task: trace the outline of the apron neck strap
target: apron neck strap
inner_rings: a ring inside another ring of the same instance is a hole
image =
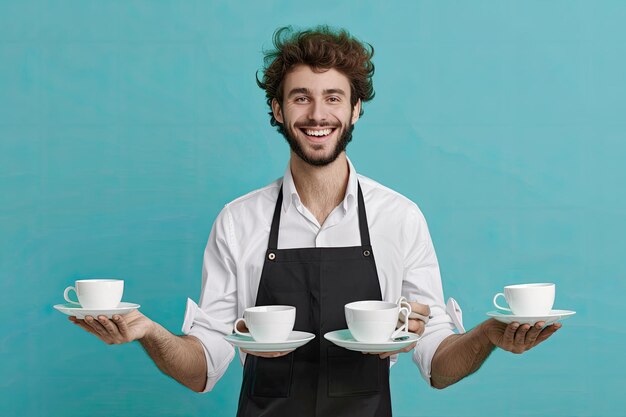
[[[358,213],[360,237],[361,241],[361,246],[369,247],[371,245],[363,194],[359,182],[358,185]],[[276,203],[271,226],[268,247],[271,250],[277,250],[278,237],[283,197],[283,187],[281,186]]]
[[[358,184],[358,209],[359,225],[361,241],[361,246],[371,247],[370,239],[369,230],[366,213],[364,199],[360,183],[356,183]]]

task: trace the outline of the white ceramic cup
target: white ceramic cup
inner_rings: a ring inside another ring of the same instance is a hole
[[[251,336],[256,342],[269,343],[275,343],[287,340],[295,324],[296,308],[292,306],[278,305],[270,305],[268,306],[260,306],[248,308],[244,311],[244,317],[237,319],[234,325],[234,329],[235,333],[245,336]],[[243,322],[250,332],[240,332],[237,328],[239,322]]]
[[[78,305],[86,309],[109,309],[118,307],[123,295],[124,281],[117,279],[87,279],[75,281],[75,286],[70,286],[65,289],[64,293],[64,297],[67,302]],[[78,298],[78,302],[69,298],[69,291],[74,291]]]
[[[372,343],[386,342],[396,337],[400,332],[408,330],[408,317],[412,311],[410,305],[403,296],[396,303],[381,301],[359,301],[350,303],[345,305],[345,316],[348,327],[353,337],[359,342]],[[400,328],[396,329],[397,323],[401,315],[404,315],[404,323]]]
[[[551,283],[533,283],[531,284],[523,284],[511,285],[504,287],[504,293],[498,293],[494,296],[493,301],[494,306],[500,310],[509,311],[516,315],[523,316],[542,316],[550,313],[554,304],[555,294],[555,284]],[[498,305],[497,300],[500,297],[504,297],[509,307],[509,308]]]

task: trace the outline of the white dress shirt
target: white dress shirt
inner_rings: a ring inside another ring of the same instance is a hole
[[[409,300],[429,305],[432,317],[413,353],[413,359],[425,379],[430,382],[431,360],[439,344],[452,333],[455,327],[444,303],[439,267],[425,219],[416,204],[400,194],[356,173],[348,159],[350,173],[345,198],[330,214],[322,226],[301,202],[288,166],[283,178],[237,199],[226,205],[215,221],[204,253],[201,296],[198,304],[188,298],[182,332],[200,339],[205,351],[208,370],[206,391],[210,391],[225,372],[235,353],[234,347],[224,340],[224,336],[231,334],[235,320],[243,315],[245,309],[255,305],[275,204],[281,184],[283,185],[283,198],[278,245],[279,249],[310,247],[341,247],[361,245],[358,221],[357,177],[363,192],[373,254],[375,259],[383,300],[394,302],[402,295]],[[240,352],[241,362],[245,360],[245,354]]]

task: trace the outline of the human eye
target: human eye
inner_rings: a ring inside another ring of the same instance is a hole
[[[294,102],[299,103],[304,103],[308,102],[308,98],[305,96],[299,96],[294,99]]]
[[[328,99],[329,102],[333,103],[337,103],[341,102],[341,99],[339,97],[335,96],[330,96]]]

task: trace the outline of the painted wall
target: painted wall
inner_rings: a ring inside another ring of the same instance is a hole
[[[367,105],[348,150],[358,170],[415,200],[426,214],[442,269],[446,296],[454,296],[462,304],[468,328],[484,320],[493,294],[512,282],[552,281],[557,284],[556,308],[578,311],[550,341],[521,357],[497,350],[478,373],[445,391],[430,390],[407,354],[391,372],[395,416],[620,416],[626,405],[623,394],[626,340],[621,318],[626,270],[623,259],[626,205],[624,166],[626,115],[626,2],[612,1],[335,2],[249,1],[0,1],[0,315],[0,416],[234,416],[242,369],[236,360],[212,393],[196,395],[160,373],[138,345],[108,346],[72,325],[51,306],[62,301],[62,290],[76,278],[112,276],[126,279],[125,300],[142,304],[142,312],[179,334],[186,299],[199,297],[202,252],[215,216],[225,203],[282,175],[289,148],[269,124],[264,98],[254,79],[275,28],[288,24],[306,26],[322,23],[345,27],[375,47],[375,100]]]

